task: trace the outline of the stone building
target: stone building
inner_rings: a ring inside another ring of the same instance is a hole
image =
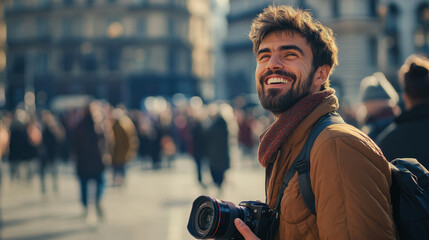
[[[189,96],[200,95],[200,86],[202,81],[210,81],[212,71],[210,63],[202,70],[195,62],[203,61],[208,62],[212,60],[211,43],[206,41],[209,31],[202,31],[198,39],[189,27],[197,25],[204,28],[211,13],[207,9],[210,0],[198,0],[198,8],[186,0],[13,0],[6,3],[5,14],[5,21],[7,25],[7,69],[6,88],[7,108],[13,108],[27,96],[27,100],[33,97],[37,105],[47,105],[54,97],[67,95],[86,94],[98,99],[104,99],[113,104],[122,103],[130,107],[139,108],[144,97],[158,95],[168,98],[179,92]]]

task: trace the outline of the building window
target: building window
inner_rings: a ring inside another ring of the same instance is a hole
[[[39,18],[38,20],[37,18],[36,25],[38,38],[47,38],[49,34],[49,29],[48,22],[46,18]]]
[[[140,36],[144,36],[146,34],[147,28],[145,19],[141,18],[136,19],[137,22],[136,23],[136,35]]]
[[[85,71],[92,72],[97,70],[97,61],[95,53],[91,52],[92,53],[84,54],[83,57],[83,68]]]
[[[369,49],[368,57],[369,55],[368,61],[369,65],[373,66],[377,66],[378,49],[378,45],[377,38],[376,36],[370,36],[368,40],[368,46],[369,44],[368,51]]]
[[[45,53],[41,53],[35,56],[34,65],[35,66],[34,70],[36,75],[44,75],[48,74],[48,55]]]
[[[24,55],[15,56],[15,57],[13,61],[12,68],[12,73],[17,74],[24,74],[26,66],[25,61],[25,57]]]
[[[176,19],[170,18],[168,20],[168,33],[170,33],[170,37],[171,37],[175,38],[176,36],[175,20]]]
[[[71,38],[72,36],[72,20],[70,19],[63,19],[62,24],[62,37],[65,39]]]
[[[69,52],[65,52],[63,55],[62,62],[62,70],[65,72],[69,72],[73,69],[74,57],[73,53]]]
[[[70,6],[74,4],[74,0],[63,0],[63,5],[68,6]]]
[[[18,40],[23,38],[21,31],[23,25],[21,21],[17,20],[13,21],[11,21],[8,23],[7,32],[7,38],[11,40]]]
[[[148,53],[145,49],[141,48],[133,47],[123,48],[122,58],[124,59],[124,70],[133,73],[140,73],[145,71],[148,63],[147,59],[149,59]]]
[[[425,3],[420,5],[417,9],[417,28],[414,34],[415,43],[416,49],[419,52],[423,54],[429,54],[429,4]]]
[[[339,0],[332,0],[332,14],[333,18],[338,18],[340,17],[340,13]]]
[[[188,74],[190,70],[189,69],[190,57],[187,51],[183,50],[179,50],[181,51],[178,51],[177,50],[175,62],[176,61],[175,65],[176,67],[176,71],[181,74]]]
[[[118,70],[120,65],[121,60],[121,56],[120,51],[119,49],[109,49],[107,53],[108,65],[108,69],[111,70]]]
[[[51,1],[47,0],[38,0],[38,6],[43,7],[48,7],[49,6],[49,2]]]
[[[395,4],[391,4],[388,6],[388,10],[386,22],[386,30],[387,50],[388,62],[390,66],[396,67],[399,66],[400,62],[399,39],[398,19],[400,14],[399,9]]]
[[[369,0],[368,4],[369,16],[372,17],[377,17],[377,12],[378,0]]]

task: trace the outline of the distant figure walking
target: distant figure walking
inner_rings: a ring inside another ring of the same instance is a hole
[[[103,215],[103,214],[100,202],[102,196],[104,185],[104,177],[103,175],[105,167],[102,158],[105,145],[105,137],[99,122],[94,122],[93,115],[95,105],[91,104],[84,109],[84,115],[81,121],[77,125],[74,132],[73,143],[73,154],[75,158],[77,175],[80,182],[81,198],[81,202],[84,209],[84,216],[86,216],[88,212],[88,182],[93,179],[96,183],[95,202],[97,214],[100,219]]]
[[[206,138],[206,152],[209,162],[210,166],[210,170],[214,183],[220,190],[224,179],[225,172],[230,168],[229,143],[228,145],[229,135],[228,128],[226,120],[220,114],[216,114],[210,127],[208,128]]]
[[[60,153],[60,147],[65,137],[65,131],[61,125],[51,113],[47,110],[43,110],[41,116],[42,114],[42,134],[43,138],[40,150],[39,172],[41,181],[41,190],[42,194],[46,194],[46,173],[50,173],[52,177],[52,181],[54,193],[58,191],[58,178],[57,159]]]
[[[381,133],[377,141],[386,158],[390,161],[396,158],[403,157],[408,157],[415,158],[429,170],[429,79],[429,59],[417,55],[413,55],[408,58],[400,69],[399,74],[400,84],[404,91],[403,96],[406,111],[399,115],[389,127],[385,131]]]
[[[135,157],[138,149],[139,142],[136,129],[131,119],[126,115],[124,110],[120,108],[116,108],[113,112],[113,120],[112,129],[114,142],[112,155],[113,177],[113,186],[122,186],[125,179],[125,165]]]
[[[191,146],[189,150],[195,162],[196,166],[197,179],[200,185],[204,188],[207,188],[203,181],[203,174],[202,169],[204,162],[203,162],[206,155],[206,147],[207,149],[205,129],[203,125],[203,117],[197,114],[190,119],[189,123],[191,136],[192,137]],[[203,110],[198,110],[201,111]]]

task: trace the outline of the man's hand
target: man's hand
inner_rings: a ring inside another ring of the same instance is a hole
[[[234,223],[237,229],[242,235],[245,239],[246,240],[260,240],[250,229],[241,219],[237,218],[234,221]]]

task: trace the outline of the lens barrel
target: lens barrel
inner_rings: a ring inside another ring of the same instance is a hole
[[[227,201],[218,200],[208,196],[200,196],[194,201],[189,219],[187,228],[191,235],[198,239],[242,239],[241,234],[237,231],[233,222],[235,218],[239,218],[243,219],[244,213],[243,207],[238,207],[232,203]]]

